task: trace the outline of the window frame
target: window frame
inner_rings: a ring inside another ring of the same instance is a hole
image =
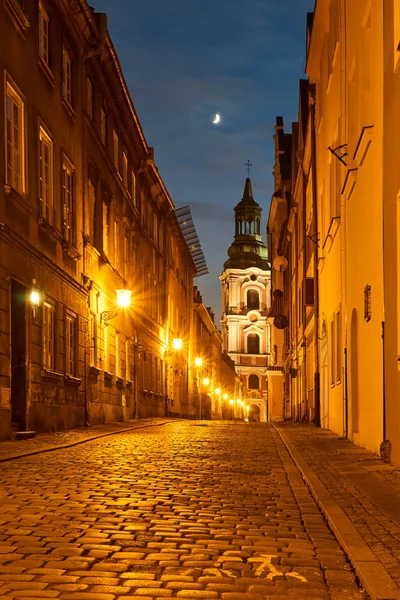
[[[102,105],[100,109],[100,135],[101,141],[105,148],[107,145],[107,113],[104,107],[104,105]]]
[[[248,389],[255,390],[260,390],[260,377],[256,374],[253,373],[248,376]],[[250,385],[250,382],[252,378],[256,378],[257,380],[257,387]]]
[[[39,11],[38,28],[38,52],[39,58],[46,68],[50,70],[50,56],[49,27],[50,19],[47,11],[42,1],[39,0],[38,13]]]
[[[26,193],[26,140],[25,117],[25,102],[17,87],[7,78],[5,89],[5,109],[4,113],[5,123],[5,183],[20,194]],[[12,107],[13,105],[17,107],[20,116],[19,143],[17,149],[15,143],[15,130],[14,121],[12,117],[13,113]],[[9,164],[8,160],[8,146],[9,142],[8,133],[8,121],[10,121],[10,130],[11,159]],[[16,149],[19,159],[20,172],[18,173],[15,167],[15,155]],[[10,101],[10,120],[8,116],[8,100]],[[18,178],[18,185],[16,185],[16,173]]]
[[[70,312],[67,312],[65,320],[65,372],[67,376],[75,377],[77,372],[77,366],[76,362],[77,354],[77,315]]]
[[[62,97],[65,102],[72,108],[72,60],[71,55],[67,48],[63,44],[62,51]],[[69,64],[69,73],[67,68]]]
[[[38,158],[39,162],[38,169],[38,187],[39,209],[40,217],[44,218],[49,224],[54,225],[54,146],[52,137],[41,122],[39,125],[39,149]],[[46,172],[46,165],[41,151],[46,148],[48,149],[50,159],[48,169],[49,173],[48,188],[48,193],[45,199],[44,197],[43,189],[43,182],[46,186],[46,182],[44,176]],[[50,202],[45,202],[47,197]]]
[[[260,350],[261,343],[260,336],[259,334],[253,332],[248,334],[246,340],[246,350],[247,354],[258,355],[261,353]],[[259,351],[255,352],[250,351],[249,344],[249,340],[258,339],[258,350]]]
[[[119,171],[119,138],[117,133],[115,129],[113,129],[113,163],[117,173],[120,174]]]
[[[42,328],[42,364],[44,369],[53,372],[56,370],[56,337],[55,333],[56,319],[56,306],[50,301],[46,299],[43,303]]]
[[[61,184],[61,206],[62,212],[61,216],[62,220],[61,226],[63,238],[73,246],[76,244],[75,232],[75,170],[74,166],[68,158],[63,153],[62,157],[61,174],[62,179]],[[68,208],[65,201],[66,197],[65,175],[66,171],[70,176],[71,188],[69,192],[70,196],[70,207]],[[68,209],[69,219],[66,219],[65,212],[66,214],[66,206]],[[65,224],[70,220],[70,225],[69,227]],[[70,235],[66,235],[66,231],[70,231]]]

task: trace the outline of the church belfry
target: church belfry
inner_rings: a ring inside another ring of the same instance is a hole
[[[243,381],[243,398],[249,420],[268,421],[268,391],[267,368],[271,363],[270,325],[267,320],[271,301],[271,269],[268,259],[268,252],[262,237],[261,218],[262,208],[253,198],[251,179],[247,177],[245,183],[243,197],[234,209],[235,217],[235,230],[234,239],[228,250],[228,259],[224,264],[224,270],[220,277],[222,288],[222,315],[221,326],[224,349],[235,363],[236,371]]]

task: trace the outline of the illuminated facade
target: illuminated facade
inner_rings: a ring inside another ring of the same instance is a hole
[[[250,179],[247,177],[242,200],[235,206],[235,233],[234,240],[228,251],[229,258],[224,265],[224,271],[220,277],[222,288],[222,318],[221,325],[224,348],[235,364],[236,371],[243,381],[243,401],[249,406],[250,418],[263,421],[282,416],[282,394],[281,389],[275,396],[272,392],[273,386],[267,369],[272,364],[270,323],[268,321],[268,312],[271,305],[271,271],[267,254],[267,246],[262,242],[261,225],[261,208],[253,197]]]
[[[3,177],[0,192],[0,280],[1,298],[0,321],[0,439],[9,439],[12,429],[45,431],[145,416],[186,415],[193,288],[193,278],[201,273],[181,226],[174,206],[154,163],[153,149],[148,146],[127,89],[117,57],[107,31],[105,15],[93,12],[86,2],[46,0],[21,4],[16,0],[5,0],[0,7],[0,37],[7,51],[0,54],[2,112],[0,131],[7,144],[0,145],[0,171]],[[120,308],[117,303],[117,290],[131,290],[131,305]],[[182,337],[184,347],[176,352],[172,341]]]

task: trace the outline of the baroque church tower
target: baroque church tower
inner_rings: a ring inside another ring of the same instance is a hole
[[[243,399],[248,410],[249,420],[267,421],[271,412],[269,407],[267,369],[270,363],[271,347],[271,335],[268,313],[271,302],[271,269],[268,259],[267,247],[263,242],[261,232],[261,207],[253,198],[251,182],[249,176],[245,183],[243,198],[235,207],[235,231],[234,240],[228,251],[229,258],[224,264],[224,271],[220,277],[222,288],[222,314],[221,327],[224,349],[235,363],[235,368],[243,383]]]

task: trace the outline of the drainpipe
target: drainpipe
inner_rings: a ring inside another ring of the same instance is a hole
[[[315,279],[314,294],[314,310],[315,332],[315,360],[314,383],[314,393],[315,407],[314,422],[316,426],[320,427],[320,383],[319,360],[319,281],[318,262],[319,258],[318,231],[318,204],[317,191],[316,160],[316,142],[315,119],[315,84],[310,84],[309,91],[309,98],[311,129],[311,146],[312,168],[313,209],[314,232],[316,236],[316,242],[314,252],[314,275]]]

